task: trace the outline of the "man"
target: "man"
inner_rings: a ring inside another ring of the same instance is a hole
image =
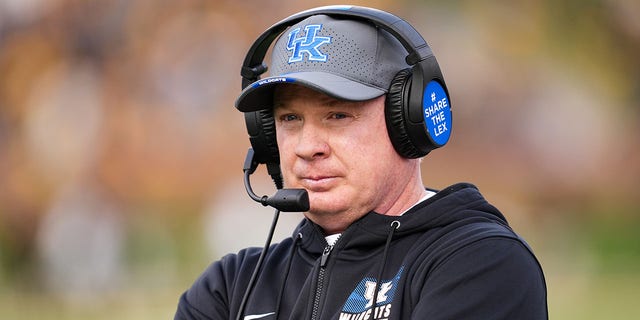
[[[306,189],[310,206],[292,237],[270,247],[254,284],[250,279],[263,250],[250,248],[226,256],[212,264],[180,299],[175,319],[547,319],[546,290],[542,269],[527,244],[512,231],[503,215],[485,200],[472,184],[457,184],[440,191],[426,189],[421,182],[420,157],[445,144],[450,132],[450,107],[446,88],[430,51],[409,28],[402,26],[393,16],[366,8],[331,8],[303,13],[285,20],[264,34],[282,32],[272,51],[271,78],[256,80],[261,68],[253,68],[255,51],[267,51],[260,40],[252,47],[243,67],[244,76],[250,78],[236,103],[238,110],[262,117],[266,127],[273,123],[278,153],[271,157],[278,159],[286,187]],[[415,104],[411,91],[419,90],[418,102],[422,137],[430,146],[416,139],[408,122]]]

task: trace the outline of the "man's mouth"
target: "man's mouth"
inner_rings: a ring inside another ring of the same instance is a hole
[[[320,175],[313,175],[311,176],[304,176],[299,178],[299,182],[304,188],[308,190],[317,192],[326,191],[332,187],[335,183],[338,178],[336,176]]]

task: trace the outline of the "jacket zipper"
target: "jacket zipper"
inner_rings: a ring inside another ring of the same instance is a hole
[[[328,258],[334,246],[332,245],[327,245],[324,249],[321,257],[320,264],[315,294],[313,301],[312,313],[311,320],[315,320],[318,319],[320,306],[320,299],[323,293],[324,286],[324,282],[326,270],[326,266]]]

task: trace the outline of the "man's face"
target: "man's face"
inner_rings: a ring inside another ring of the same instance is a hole
[[[304,188],[309,192],[310,209],[305,215],[324,228],[327,233],[341,232],[350,224],[371,210],[384,214],[393,208],[397,209],[399,201],[406,201],[406,189],[414,190],[419,174],[418,161],[405,159],[395,152],[387,134],[384,113],[384,97],[362,102],[350,102],[335,99],[313,90],[298,85],[280,85],[276,91],[274,113],[282,169],[286,186],[292,188]]]

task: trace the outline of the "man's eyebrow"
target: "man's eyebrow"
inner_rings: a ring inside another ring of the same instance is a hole
[[[344,103],[345,102],[334,98],[328,97],[322,99],[322,104],[326,106],[338,106]]]

